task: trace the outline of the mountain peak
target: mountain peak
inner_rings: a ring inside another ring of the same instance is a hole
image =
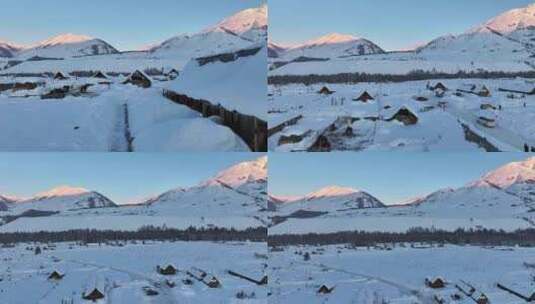
[[[248,182],[260,180],[267,180],[267,156],[264,156],[252,161],[242,162],[220,172],[213,178],[202,184],[208,186],[221,183],[235,188],[240,186]]]
[[[318,45],[333,44],[350,42],[359,40],[361,38],[350,35],[337,33],[331,33],[316,39],[310,40],[304,43],[304,45],[310,46],[314,45]]]
[[[239,12],[223,20],[214,26],[207,29],[206,31],[212,31],[218,29],[223,29],[240,35],[245,33],[253,29],[259,29],[267,27],[268,21],[268,8],[266,4],[259,7],[246,9]]]
[[[509,163],[485,175],[479,180],[472,184],[474,186],[478,186],[486,184],[490,184],[502,188],[506,188],[514,184],[518,183],[522,183],[530,181],[535,181],[535,157],[531,157],[523,161]]]
[[[496,31],[503,33],[509,33],[521,29],[525,29],[529,27],[535,26],[535,3],[522,8],[513,9],[501,14],[485,23],[479,28],[489,28]]]
[[[319,190],[311,193],[306,196],[307,199],[313,199],[325,197],[332,197],[345,196],[360,192],[360,191],[352,188],[336,186],[329,186],[322,188]]]
[[[80,35],[69,33],[65,33],[67,34],[61,34],[59,35],[43,41],[38,44],[38,46],[45,47],[58,45],[67,44],[78,43],[92,40],[95,38],[88,36],[84,35]]]
[[[50,190],[43,192],[37,194],[36,197],[44,198],[47,197],[68,196],[80,195],[81,194],[89,193],[90,191],[84,188],[67,186],[68,185],[63,185],[54,188]]]

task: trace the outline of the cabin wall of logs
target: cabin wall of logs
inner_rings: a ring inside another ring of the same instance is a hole
[[[182,95],[170,90],[163,90],[163,96],[176,103],[187,106],[187,107],[200,113],[205,117],[216,116],[221,118],[223,124],[233,130],[250,148],[253,152],[267,152],[267,141],[268,133],[267,122],[260,119],[254,116],[242,114],[236,111],[230,111],[219,105],[215,105],[208,101],[199,99],[192,98],[186,95]]]

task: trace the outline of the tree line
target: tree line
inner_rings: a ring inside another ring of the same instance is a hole
[[[440,244],[470,245],[493,246],[535,246],[535,229],[518,230],[511,232],[507,232],[503,230],[485,229],[458,229],[454,231],[439,230],[431,228],[413,228],[405,232],[373,232],[359,231],[324,233],[313,233],[297,235],[269,235],[268,240],[268,246],[273,247],[291,245],[315,245],[352,244],[356,246],[373,246],[378,244],[393,243],[417,243]]]
[[[297,83],[301,83],[307,85],[322,83],[329,83],[333,84],[340,83],[381,82],[399,82],[425,80],[440,79],[471,79],[475,78],[480,79],[512,78],[516,77],[531,78],[535,78],[535,71],[508,72],[500,71],[460,71],[456,73],[447,73],[435,71],[414,70],[406,74],[400,75],[361,73],[343,73],[328,75],[319,75],[315,74],[305,75],[284,75],[270,76],[267,82],[271,85],[285,85]]]
[[[267,228],[263,227],[249,228],[242,230],[238,230],[231,228],[200,228],[190,227],[184,230],[164,227],[145,226],[135,231],[100,230],[92,229],[80,229],[54,232],[52,231],[0,233],[0,244],[7,244],[31,242],[70,242],[99,243],[109,241],[142,241],[146,240],[163,241],[167,240],[180,241],[245,241],[266,242],[267,238]]]

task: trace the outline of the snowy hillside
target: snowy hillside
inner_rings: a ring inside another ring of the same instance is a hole
[[[334,33],[312,40],[308,41],[304,43],[285,50],[279,50],[278,54],[281,60],[292,60],[300,57],[317,58],[331,58],[366,55],[373,54],[381,54],[385,52],[382,49],[371,41],[353,36],[335,33]]]
[[[178,59],[183,63],[180,65],[185,65],[190,59],[200,57],[231,51],[249,46],[251,42],[230,34],[223,31],[213,31],[211,32],[206,32],[190,35],[185,34],[174,37],[157,46],[149,51],[150,55],[156,57],[166,59]]]
[[[115,54],[119,52],[116,49],[105,41],[87,36],[71,34],[63,34],[43,41],[32,47],[21,52],[17,55],[17,59],[28,59],[33,57],[52,58],[68,58],[82,56],[94,55]]]
[[[160,58],[168,58],[179,59],[184,66],[190,59],[234,51],[248,47],[254,44],[265,44],[267,36],[267,4],[258,8],[247,9],[225,19],[217,24],[197,33],[191,35],[185,34],[179,35],[168,40],[150,50],[150,55]]]
[[[17,53],[22,50],[22,47],[16,45],[8,42],[0,41],[0,58],[10,58],[16,56]]]
[[[148,200],[145,204],[153,208],[161,211],[166,210],[170,210],[191,216],[196,215],[202,216],[219,215],[253,215],[260,210],[264,210],[267,206],[267,157],[262,157],[254,161],[244,162],[231,167],[223,171],[212,178],[196,186],[188,188],[178,188],[164,193],[155,198]]]
[[[0,195],[0,212],[3,211],[8,211],[8,210],[12,205],[12,204],[16,202],[16,199],[11,198],[11,197]]]
[[[483,27],[500,33],[511,39],[535,46],[535,4],[532,4],[526,7],[510,10],[490,20],[479,28]]]
[[[93,208],[116,207],[117,205],[105,196],[97,192],[88,190],[81,188],[77,188],[66,186],[60,186],[49,191],[41,193],[29,199],[14,203],[9,213],[18,214],[28,210],[53,211],[63,211],[81,209]]]

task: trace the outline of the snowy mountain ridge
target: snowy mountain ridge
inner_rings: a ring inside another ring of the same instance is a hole
[[[72,187],[67,185],[63,185],[54,188],[47,191],[41,192],[35,195],[34,198],[45,198],[63,196],[69,196],[78,195],[90,192],[90,191],[84,188],[78,187]]]
[[[202,183],[201,186],[209,186],[221,183],[236,188],[246,183],[258,181],[267,181],[267,156],[264,156],[252,161],[242,162],[222,171],[212,178]]]
[[[226,18],[214,26],[210,27],[202,32],[210,32],[222,30],[226,32],[235,34],[245,39],[258,42],[262,39],[267,39],[268,15],[268,10],[267,3],[257,8],[246,9]]]
[[[173,37],[150,49],[150,54],[162,58],[182,58],[185,63],[194,58],[234,51],[249,47],[254,44],[265,43],[267,38],[267,5],[260,6],[262,7],[248,9],[241,11],[198,33],[192,34],[183,34]]]
[[[300,57],[317,58],[333,58],[349,56],[357,56],[375,54],[381,54],[385,52],[378,46],[369,40],[350,35],[337,33],[332,33],[327,35],[298,44],[286,49],[277,49],[278,56],[286,60],[292,60]],[[277,44],[272,44],[272,46]]]
[[[503,13],[492,19],[477,28],[490,28],[496,31],[503,33],[509,33],[513,32],[517,30],[530,29],[535,29],[535,3],[522,8],[513,9]]]
[[[103,40],[84,35],[69,34],[62,34],[42,41],[33,46],[26,49],[17,54],[17,58],[22,59],[28,59],[33,57],[52,58],[69,58],[83,56],[93,55],[116,54],[120,52]]]
[[[526,160],[517,162],[512,162],[498,168],[486,174],[480,179],[470,184],[472,186],[484,186],[488,184],[504,189],[518,183],[535,183],[535,157],[532,157]]]

